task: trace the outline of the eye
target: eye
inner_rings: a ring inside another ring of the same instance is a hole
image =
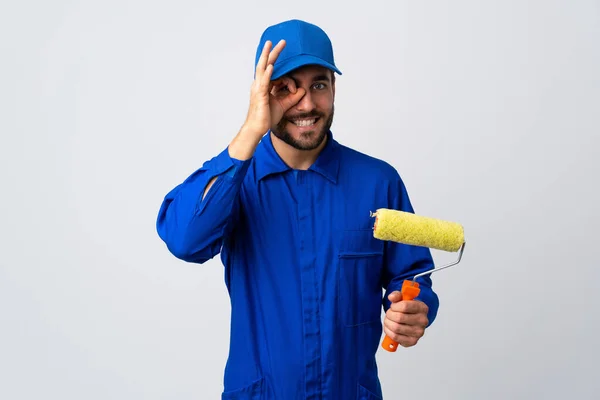
[[[312,86],[316,89],[319,90],[325,89],[326,87],[327,86],[323,83],[316,83]]]

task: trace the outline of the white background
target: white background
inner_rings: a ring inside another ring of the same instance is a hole
[[[378,355],[385,398],[452,399],[593,399],[600,390],[597,365],[600,335],[598,241],[600,97],[600,3],[596,1],[473,1],[305,2],[93,1],[5,1],[0,8],[0,147],[2,196],[0,202],[0,399],[218,399],[228,344],[228,302],[219,258],[200,266],[181,262],[170,255],[155,232],[155,220],[163,195],[227,145],[245,118],[256,46],[264,27],[294,17],[321,25],[331,37],[342,76],[337,79],[335,134],[338,141],[392,163],[404,178],[417,213],[463,223],[468,243],[462,263],[433,276],[441,301],[439,317],[416,347]],[[453,259],[452,255],[433,253],[439,263]]]

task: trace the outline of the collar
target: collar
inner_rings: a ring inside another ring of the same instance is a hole
[[[281,158],[274,148],[269,131],[262,139],[255,153],[256,175],[258,182],[269,175],[285,172],[291,169]],[[334,140],[332,132],[330,130],[327,135],[327,143],[313,164],[309,169],[322,175],[333,183],[337,183],[339,167],[339,143]]]

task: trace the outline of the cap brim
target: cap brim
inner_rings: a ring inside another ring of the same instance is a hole
[[[327,68],[335,72],[340,75],[343,73],[335,66],[317,57],[309,55],[300,55],[287,60],[286,60],[281,63],[276,65],[272,74],[271,79],[273,80],[277,79],[286,74],[298,68],[308,65],[319,65]]]

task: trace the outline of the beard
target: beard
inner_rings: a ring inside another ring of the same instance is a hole
[[[323,126],[318,132],[314,130],[303,132],[300,138],[296,139],[285,128],[288,123],[294,124],[284,116],[280,121],[271,131],[275,136],[292,147],[299,150],[312,150],[318,148],[326,137],[332,125],[334,113],[334,109],[333,106],[331,112],[328,116],[322,113],[314,112],[294,116],[294,118],[310,118],[312,117],[319,118],[319,123],[323,118],[327,117]]]

